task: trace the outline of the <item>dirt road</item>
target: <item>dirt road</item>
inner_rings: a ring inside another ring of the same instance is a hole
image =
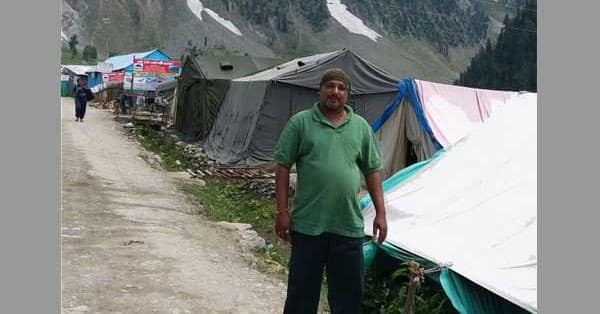
[[[121,125],[113,121],[111,112],[88,107],[84,123],[75,122],[72,98],[62,98],[62,207],[61,211],[62,269],[62,313],[281,313],[285,295],[285,284],[279,280],[253,269],[240,257],[241,251],[233,232],[220,228],[193,213],[194,207],[176,187],[172,177],[164,171],[153,169],[137,155],[142,151],[138,144],[126,136]]]

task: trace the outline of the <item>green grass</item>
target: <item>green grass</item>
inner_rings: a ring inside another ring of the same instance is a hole
[[[197,183],[182,183],[182,189],[194,202],[202,205],[201,214],[213,221],[223,221],[252,224],[252,229],[265,239],[268,246],[266,250],[256,253],[281,265],[288,270],[291,246],[277,237],[274,231],[275,214],[275,201],[262,198],[254,193],[244,189],[245,180],[213,179],[208,178],[204,186]],[[376,260],[387,267],[376,267],[366,272],[365,280],[365,294],[363,302],[363,313],[391,314],[402,313],[408,279],[405,275],[394,279],[390,274],[395,270],[404,266],[400,262],[378,253]],[[182,149],[175,145],[175,141],[164,133],[146,126],[135,126],[136,137],[146,149],[160,155],[163,161],[163,166],[169,171],[175,171],[190,168],[191,161],[185,159],[182,153]],[[417,294],[414,306],[414,313],[418,314],[423,313],[452,314],[456,313],[450,302],[439,285],[428,278]],[[321,309],[327,309],[327,287],[324,280],[321,292]],[[181,165],[176,165],[175,160],[180,160]]]
[[[372,272],[367,272],[365,278],[365,293],[362,311],[366,314],[402,314],[406,299],[406,295],[408,287],[408,277],[404,276],[399,279],[394,279],[389,275],[385,276],[377,275]],[[426,279],[416,294],[413,306],[413,314],[457,314],[450,301],[445,294],[440,285],[434,282],[430,279]]]
[[[197,184],[184,184],[183,188],[186,194],[190,195],[194,201],[203,204],[203,214],[211,220],[235,222],[252,224],[254,230],[269,243],[274,244],[265,252],[261,252],[287,269],[289,265],[290,246],[277,238],[274,232],[274,222],[275,202],[271,200],[260,199],[254,194],[244,190],[244,180],[228,180],[208,179],[204,187]],[[404,305],[408,279],[407,275],[393,278],[389,271],[379,272],[367,271],[365,281],[365,296],[363,302],[363,312],[367,314],[400,314]],[[428,279],[416,295],[414,306],[414,314],[455,314],[456,312],[438,283]],[[321,293],[321,308],[327,308],[327,287],[324,280]],[[390,263],[396,269],[402,267],[407,268],[399,262],[394,260]]]
[[[402,314],[406,299],[406,294],[408,289],[409,277],[408,263],[396,259],[386,253],[382,250],[378,250],[371,267],[366,271],[365,278],[365,292],[362,307],[362,312],[366,314]],[[415,296],[413,307],[413,314],[456,314],[457,312],[452,305],[440,284],[431,277],[426,277],[424,283],[422,283]]]
[[[145,149],[159,155],[163,161],[163,165],[167,171],[181,171],[192,168],[192,162],[186,159],[181,148],[177,146],[175,140],[169,137],[164,135],[164,133],[147,126],[137,125],[135,129],[136,138],[137,138]],[[179,159],[180,165],[176,164]]]
[[[202,186],[195,184],[186,184],[183,186],[185,193],[191,196],[194,201],[203,205],[203,209],[202,213],[207,216],[210,220],[219,221],[224,221],[240,223],[250,223],[252,227],[260,236],[264,238],[269,248],[265,254],[269,255],[273,260],[287,268],[289,256],[289,246],[277,237],[274,231],[274,226],[275,200],[262,199],[251,192],[244,190],[244,181],[238,180],[212,179],[207,179],[206,185]]]

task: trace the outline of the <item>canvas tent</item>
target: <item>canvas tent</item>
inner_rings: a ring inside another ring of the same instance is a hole
[[[278,137],[285,124],[292,115],[313,105],[318,99],[319,82],[324,72],[331,68],[342,68],[350,77],[352,82],[349,103],[355,111],[371,123],[378,117],[385,107],[396,94],[396,78],[348,50],[342,49],[336,51],[295,59],[270,69],[248,76],[232,80],[214,125],[204,146],[205,150],[210,157],[225,163],[254,164],[272,161],[272,157]]]
[[[399,170],[415,162],[426,160],[440,149],[449,146],[470,133],[472,129],[487,120],[495,109],[517,93],[516,92],[488,90],[442,84],[418,80],[408,77],[397,83],[398,94],[371,126],[379,144],[384,162],[383,177],[387,178]]]
[[[244,56],[200,56],[186,58],[183,67],[178,86],[175,114],[175,128],[182,133],[197,139],[205,139],[217,115],[218,111],[228,89],[231,80],[268,68],[279,63],[280,59],[263,58]]]
[[[434,274],[459,313],[506,313],[537,312],[537,95],[532,93],[513,94],[485,123],[477,125],[469,136],[435,154],[432,158],[402,170],[384,182],[384,196],[388,221],[388,237],[380,248],[399,259],[418,259],[428,267],[441,264],[443,270]],[[366,234],[371,235],[375,209],[366,197],[363,201]]]

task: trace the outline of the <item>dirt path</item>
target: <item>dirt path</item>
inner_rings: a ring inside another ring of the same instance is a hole
[[[200,216],[191,214],[195,209],[177,189],[172,178],[166,172],[153,169],[137,155],[141,152],[138,144],[124,135],[123,128],[112,120],[112,113],[88,107],[85,122],[74,122],[74,106],[71,98],[62,98],[62,192],[61,229],[62,251],[62,313],[281,313],[285,295],[285,286],[283,282],[249,267],[241,257],[241,251],[235,234],[206,221]]]

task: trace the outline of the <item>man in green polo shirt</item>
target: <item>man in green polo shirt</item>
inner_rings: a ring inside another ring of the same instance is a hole
[[[320,85],[320,99],[311,109],[305,110],[291,117],[281,133],[274,156],[276,163],[276,190],[277,208],[275,229],[278,236],[287,241],[291,238],[292,250],[290,260],[287,297],[283,313],[317,313],[323,270],[327,275],[329,305],[332,313],[360,313],[364,276],[362,249],[363,220],[358,197],[361,181],[361,174],[365,176],[367,187],[375,205],[376,215],[373,224],[374,237],[381,243],[386,238],[387,228],[380,173],[381,159],[370,125],[346,104],[350,88],[350,78],[340,69],[330,69],[323,75]],[[289,170],[295,163],[297,170],[297,191],[292,211],[288,211]]]

